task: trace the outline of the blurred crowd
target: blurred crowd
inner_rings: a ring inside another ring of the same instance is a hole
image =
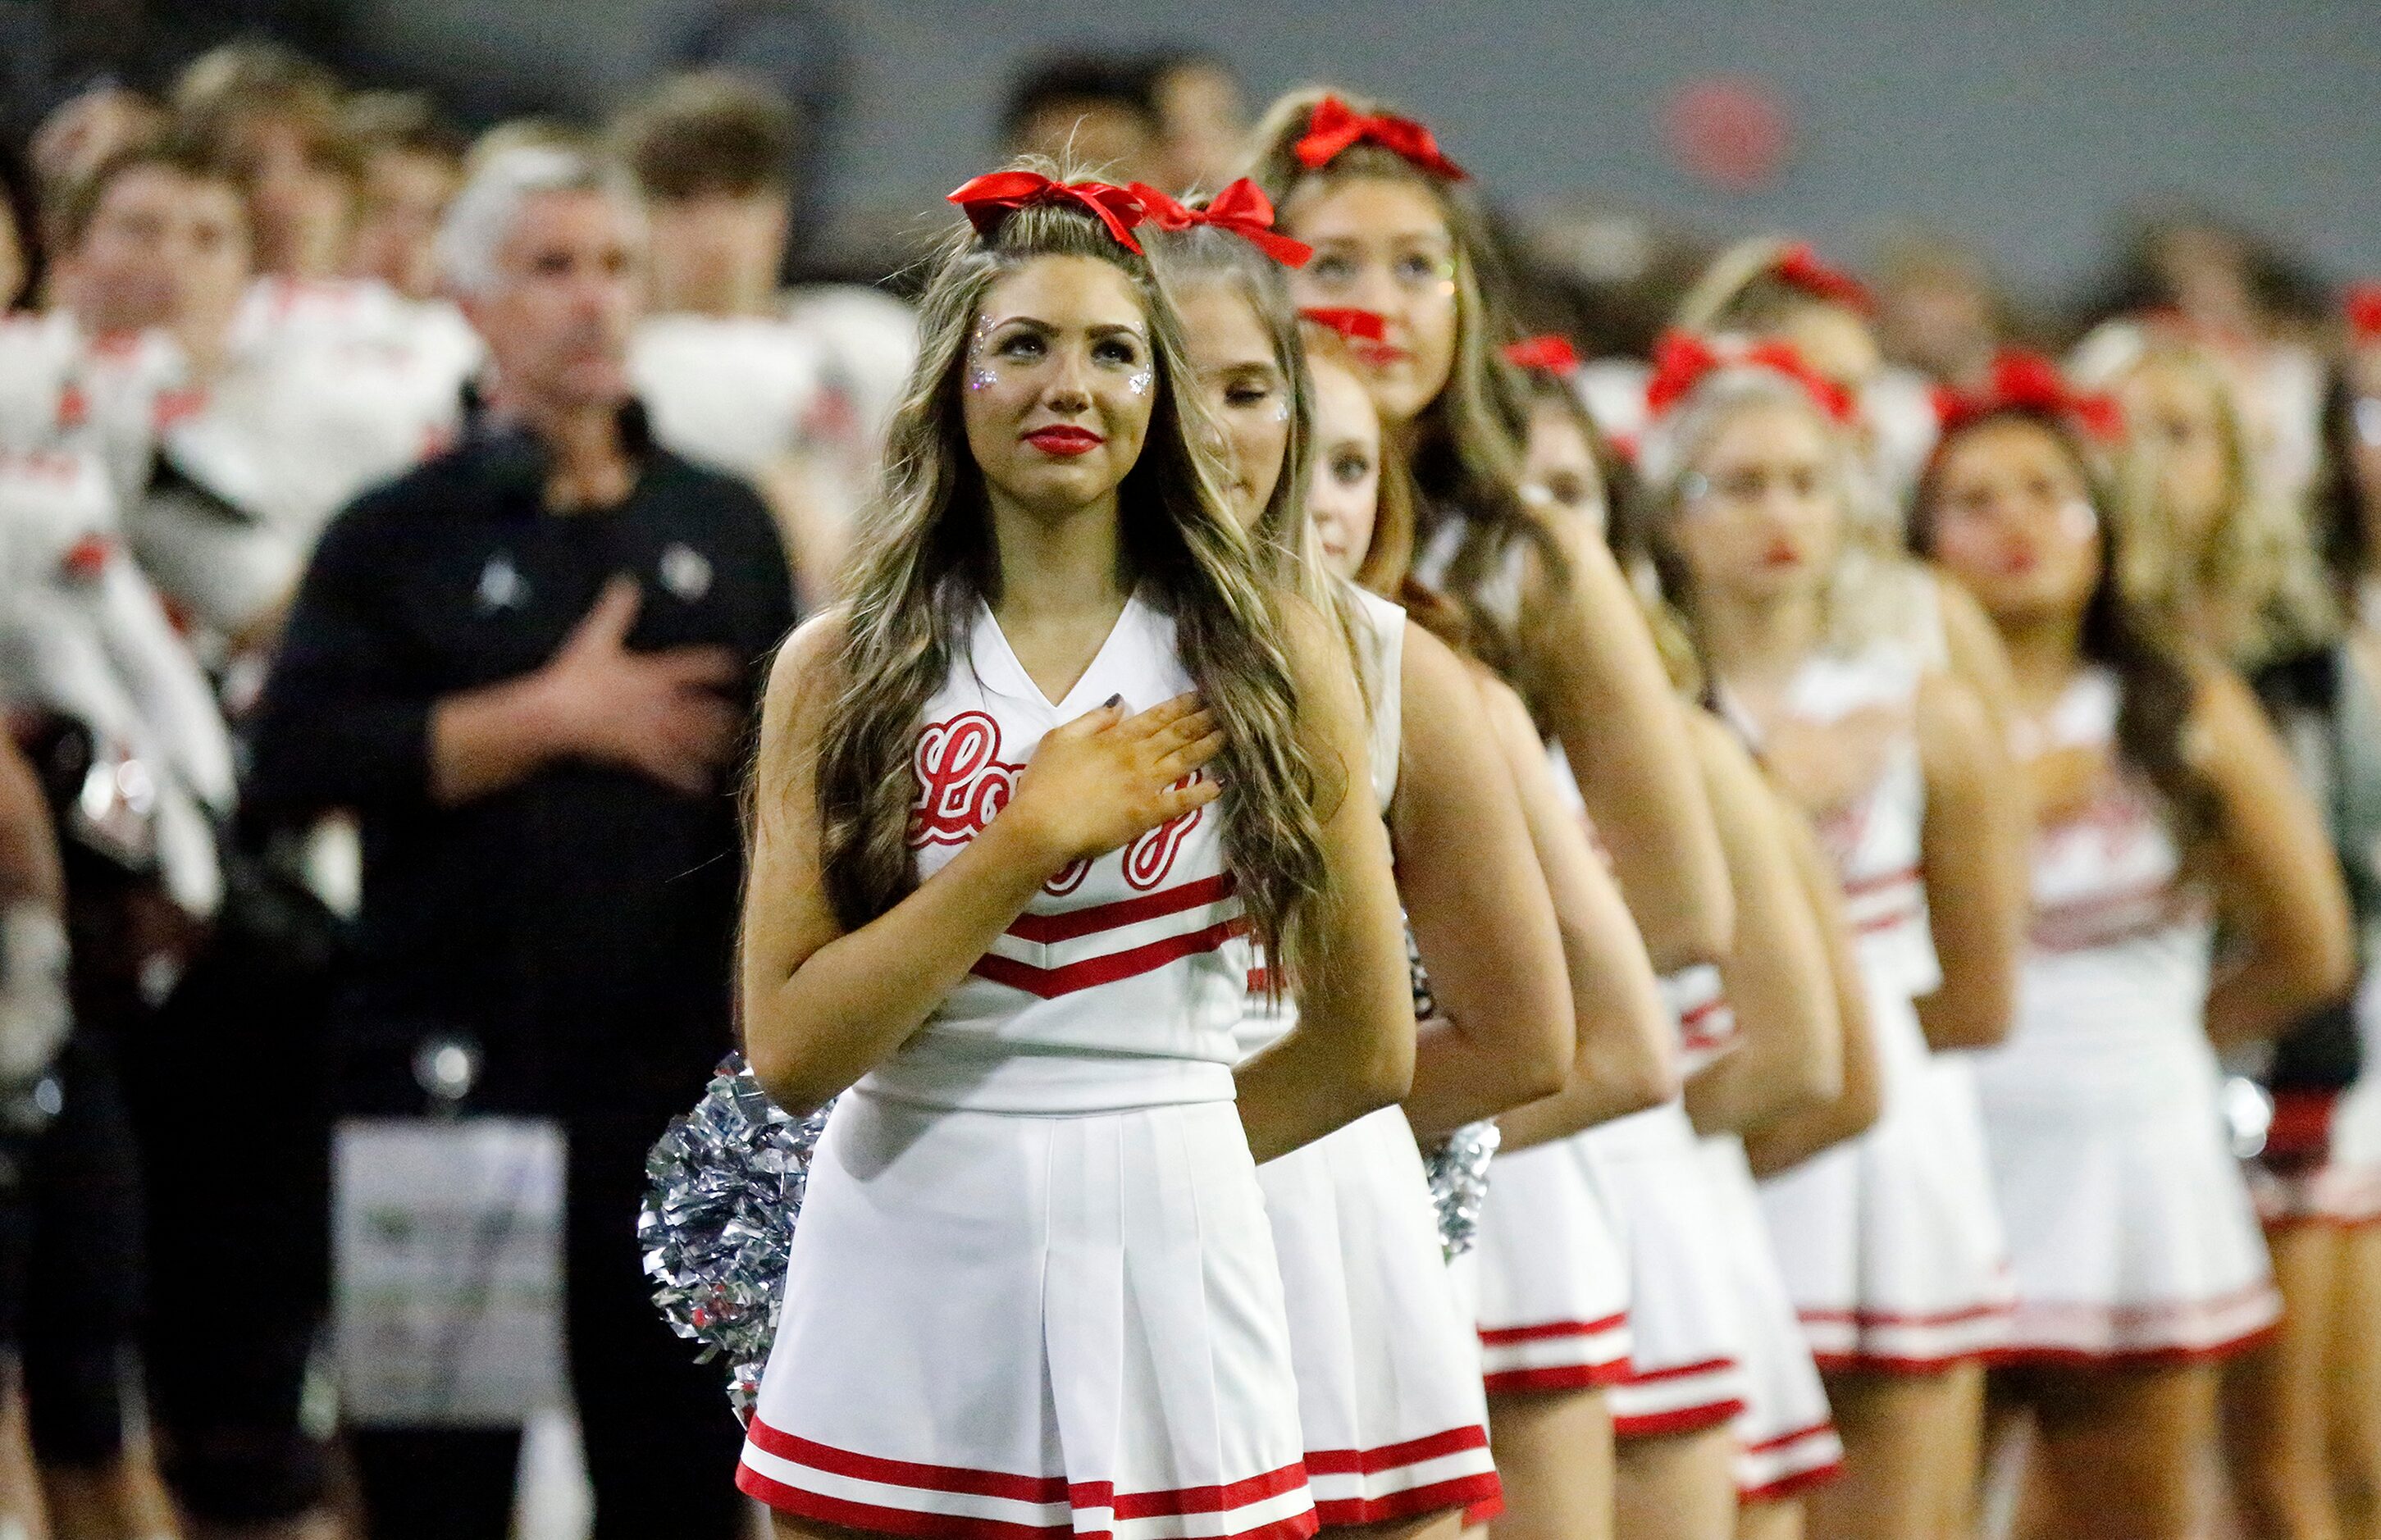
[[[868,282],[789,283],[800,119],[771,86],[727,71],[661,78],[604,124],[519,118],[468,133],[425,95],[350,89],[323,67],[274,43],[236,43],[190,58],[163,96],[102,83],[43,115],[22,145],[0,256],[0,683],[12,727],[0,753],[0,1537],[396,1534],[331,1365],[333,1127],[355,1111],[332,1027],[350,982],[368,845],[343,812],[247,797],[250,728],[319,536],[354,499],[468,442],[507,403],[488,363],[488,299],[458,295],[451,201],[492,154],[545,145],[627,178],[644,212],[633,306],[584,323],[614,328],[644,425],[667,452],[756,490],[787,556],[783,615],[826,602],[916,353],[906,249],[877,252]],[[2213,620],[2251,669],[2331,637],[2375,597],[2359,507],[2381,503],[2381,294],[2335,294],[2275,244],[2214,216],[2171,216],[2131,229],[2094,293],[2058,310],[2014,304],[1974,253],[1938,235],[1897,238],[1858,279],[1782,237],[1722,246],[1640,215],[1585,203],[1507,211],[1498,234],[1522,325],[1567,344],[1541,411],[1587,432],[1535,440],[1530,491],[1544,508],[1620,507],[1659,331],[1775,332],[1855,400],[1897,507],[1934,444],[1935,391],[1982,387],[2013,345],[2065,351],[2076,377],[2122,398],[2132,431],[2162,445],[2143,493],[2216,538],[2204,559],[2263,586],[2145,570],[2142,585],[2247,599]],[[1220,188],[1239,171],[1248,127],[1240,81],[1215,56],[1184,51],[1041,59],[1010,82],[997,123],[1005,144],[1180,192]],[[409,1092],[368,1109],[418,1117],[486,1106],[577,1116],[489,1086],[510,1062],[488,1042],[417,1034]],[[619,1099],[648,1141],[730,1044],[724,1011],[651,1052],[678,1069]],[[637,1137],[606,1143],[619,1243],[600,1264],[633,1286]],[[638,1391],[638,1374],[573,1349],[580,1404]],[[732,809],[736,742],[701,755],[700,788]],[[510,565],[471,568],[483,611],[516,605]],[[711,1499],[725,1500],[736,1435],[721,1403]],[[682,1351],[652,1319],[621,1360]]]

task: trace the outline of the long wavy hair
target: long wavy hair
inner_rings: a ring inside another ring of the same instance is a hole
[[[817,776],[824,884],[840,923],[855,929],[898,902],[919,880],[907,836],[917,784],[911,758],[922,712],[965,644],[977,603],[996,603],[1001,581],[983,480],[965,437],[961,381],[971,335],[988,289],[1039,257],[1084,257],[1113,264],[1129,280],[1148,320],[1157,377],[1152,418],[1141,457],[1118,487],[1122,553],[1141,591],[1173,617],[1180,660],[1227,738],[1214,770],[1230,793],[1218,803],[1226,854],[1252,931],[1293,984],[1313,951],[1317,909],[1329,898],[1320,825],[1345,788],[1337,764],[1304,736],[1285,642],[1284,592],[1268,579],[1230,511],[1213,453],[1218,434],[1189,380],[1179,315],[1146,260],[1125,250],[1086,212],[1037,204],[1012,213],[985,235],[957,228],[934,262],[921,303],[921,352],[889,429],[885,483],[864,518],[849,574],[835,702],[823,735]]]
[[[2143,774],[2164,803],[2178,842],[2187,852],[2202,852],[2220,824],[2220,802],[2211,783],[2194,762],[2190,729],[2196,695],[2196,677],[2160,617],[2145,614],[2127,597],[2118,575],[2125,566],[2127,531],[2110,513],[2115,498],[2093,452],[2069,423],[2037,409],[2012,406],[1996,409],[1963,422],[1942,435],[1915,489],[1910,525],[1912,546],[1923,555],[1933,555],[1943,466],[1952,447],[1984,426],[2013,422],[2027,424],[2050,438],[2077,473],[2097,519],[2102,541],[2100,573],[2081,617],[2080,652],[2086,660],[2107,667],[2119,679],[2121,699],[2114,734],[2118,759]]]
[[[1245,171],[1286,214],[1293,199],[1309,189],[1360,179],[1397,180],[1424,191],[1446,223],[1453,250],[1457,336],[1448,383],[1413,422],[1405,464],[1417,495],[1418,539],[1426,545],[1447,518],[1462,518],[1465,532],[1446,576],[1446,587],[1463,608],[1482,659],[1508,677],[1515,672],[1514,617],[1501,613],[1488,596],[1525,545],[1533,549],[1554,581],[1567,581],[1568,569],[1559,544],[1520,496],[1527,402],[1520,373],[1496,352],[1516,331],[1506,313],[1507,277],[1489,219],[1467,186],[1429,175],[1384,147],[1360,142],[1319,168],[1305,167],[1295,153],[1317,103],[1334,93],[1360,113],[1378,114],[1385,105],[1370,98],[1310,85],[1286,93],[1270,105],[1253,134],[1254,159]]]
[[[2237,394],[2213,354],[2196,341],[2151,331],[2124,375],[2153,369],[2173,369],[2214,402],[2225,473],[2224,501],[2198,550],[2186,549],[2173,511],[2159,484],[2155,449],[2135,436],[2118,458],[2114,513],[2124,531],[2127,555],[2116,576],[2130,604],[2178,627],[2196,611],[2216,632],[2204,638],[2228,664],[2245,670],[2327,643],[2339,632],[2339,612],[2322,573],[2306,522],[2263,484]]]

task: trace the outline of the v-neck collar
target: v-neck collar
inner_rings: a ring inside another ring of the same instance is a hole
[[[1139,629],[1143,602],[1137,588],[1127,599],[1102,644],[1061,700],[1052,702],[1019,659],[988,604],[980,597],[971,651],[976,670],[988,687],[1038,706],[1060,721],[1068,720],[1106,699],[1105,693],[1092,701],[1081,699],[1096,688],[1104,666],[1129,633]]]

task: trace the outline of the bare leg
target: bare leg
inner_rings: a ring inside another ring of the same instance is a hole
[[[2373,1325],[2381,1319],[2381,1225],[2366,1224],[2344,1232],[2338,1262],[2338,1287],[2328,1355],[2329,1447],[2341,1532],[2350,1540],[2381,1540],[2381,1334]]]
[[[1748,1502],[1740,1507],[1736,1530],[1737,1540],[1802,1540],[1804,1530],[1803,1499],[1796,1496],[1783,1498]]]
[[[1489,1526],[1491,1540],[1610,1540],[1614,1534],[1614,1445],[1609,1416],[1599,1391],[1497,1396],[1489,1399],[1491,1443],[1503,1487],[1504,1509]]]
[[[1733,1430],[1725,1424],[1695,1433],[1619,1441],[1616,1447],[1615,1528],[1626,1540],[1730,1540],[1735,1532],[1738,1508],[1734,1472],[1735,1444]]]
[[[48,1467],[42,1473],[57,1540],[176,1540],[184,1531],[156,1466],[153,1450],[143,1437],[128,1438],[117,1460],[96,1467]]]
[[[2271,1228],[2265,1233],[2284,1306],[2283,1327],[2257,1347],[2224,1366],[2221,1376],[2222,1424],[2228,1470],[2245,1540],[2339,1540],[2326,1458],[2326,1357],[2332,1348],[2334,1303],[2338,1297],[2344,1233],[2333,1225],[2317,1222]]]
[[[1844,1475],[1806,1497],[1809,1531],[1814,1540],[1940,1540],[1965,1534],[1977,1476],[1983,1411],[1981,1373],[1972,1363],[1930,1375],[1835,1374],[1826,1380],[1835,1423],[1845,1448]]]
[[[1325,1532],[1333,1536],[1354,1540],[1459,1540],[1463,1529],[1463,1509],[1450,1508],[1417,1517],[1367,1525],[1333,1527]]]
[[[23,1401],[13,1358],[0,1355],[0,1535],[7,1535],[12,1523],[26,1540],[46,1540],[50,1534],[42,1487],[32,1459]]]
[[[2025,1390],[2035,1413],[2036,1436],[2028,1491],[2018,1531],[2021,1540],[2201,1540],[2206,1522],[2201,1474],[2216,1455],[2216,1373],[2211,1365],[2196,1364],[2167,1368],[2028,1371]]]

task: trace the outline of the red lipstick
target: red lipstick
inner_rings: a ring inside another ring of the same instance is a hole
[[[1350,344],[1351,351],[1367,366],[1378,369],[1390,367],[1408,359],[1410,353],[1405,348],[1383,342],[1359,340]]]
[[[1803,558],[1799,547],[1791,541],[1781,537],[1771,541],[1763,553],[1764,565],[1773,569],[1799,566]]]
[[[1023,434],[1024,439],[1045,453],[1064,457],[1081,456],[1101,446],[1105,441],[1102,435],[1083,427],[1067,424],[1053,424]]]

